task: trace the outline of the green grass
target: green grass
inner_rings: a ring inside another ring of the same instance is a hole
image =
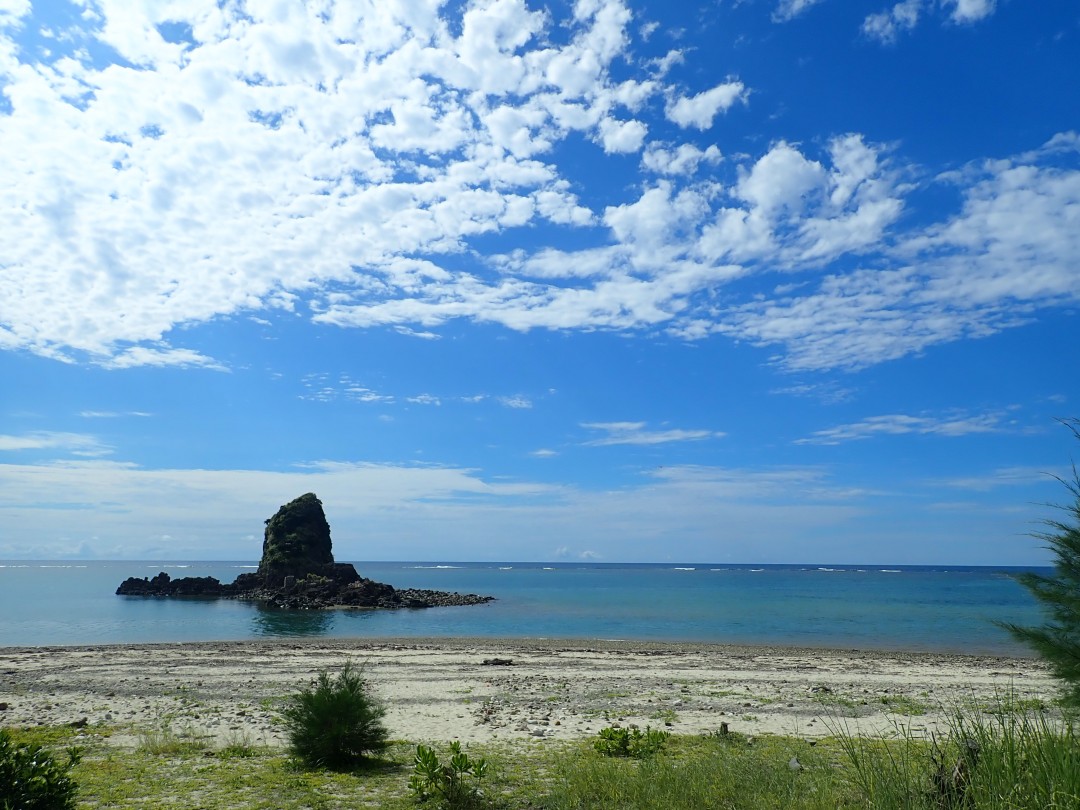
[[[982,704],[956,710],[949,731],[934,738],[919,738],[899,721],[891,739],[869,739],[846,732],[843,717],[830,721],[835,736],[812,743],[795,737],[729,734],[671,736],[661,751],[644,760],[606,757],[594,750],[592,738],[571,743],[543,740],[465,746],[470,758],[483,757],[489,762],[480,807],[491,810],[569,810],[573,808],[680,808],[828,810],[883,808],[938,810],[949,805],[940,787],[937,773],[950,774],[959,761],[968,773],[963,802],[951,806],[968,810],[1049,810],[1080,807],[1080,739],[1074,725],[1056,711],[1042,711],[1032,704],[1007,696],[989,712]],[[58,753],[77,743],[84,755],[71,773],[79,787],[77,808],[151,809],[230,808],[237,810],[342,810],[368,807],[401,810],[418,806],[408,787],[416,746],[396,741],[364,767],[340,772],[305,768],[279,749],[258,746],[240,736],[216,744],[167,728],[146,732],[134,749],[118,749],[107,739],[110,729],[94,727],[77,731],[64,727],[14,730],[15,739],[40,744]],[[448,746],[435,746],[440,759],[448,756]]]
[[[915,716],[925,715],[931,707],[927,702],[904,695],[882,695],[879,700],[884,706],[886,712],[910,717]]]
[[[159,727],[142,731],[139,735],[139,749],[151,755],[184,755],[200,753],[208,747],[205,739],[201,738],[189,727],[176,731],[169,722],[165,722]]]

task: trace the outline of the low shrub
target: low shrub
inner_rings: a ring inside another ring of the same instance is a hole
[[[419,801],[435,799],[443,806],[451,808],[473,807],[481,797],[477,782],[486,776],[487,763],[483,758],[471,759],[462,751],[458,740],[450,744],[450,759],[446,765],[442,764],[434,750],[418,744],[414,758],[415,766],[409,785]]]
[[[598,752],[607,756],[644,759],[653,755],[662,749],[668,737],[667,733],[647,726],[644,732],[637,728],[610,727],[600,730],[593,746]]]
[[[311,686],[288,698],[282,714],[293,755],[309,766],[318,768],[347,769],[363,763],[371,754],[378,753],[388,746],[388,731],[382,723],[386,710],[369,691],[361,672],[348,663],[333,679],[327,671],[321,671]]]
[[[0,808],[7,810],[69,810],[75,806],[76,783],[68,776],[68,772],[79,760],[78,748],[68,749],[68,761],[61,765],[42,746],[31,744],[16,744],[6,730],[0,728]]]

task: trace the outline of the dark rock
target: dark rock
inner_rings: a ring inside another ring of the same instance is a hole
[[[148,596],[173,596],[216,597],[225,595],[226,589],[218,579],[211,577],[190,577],[173,580],[165,571],[150,579],[129,578],[122,583],[115,592],[119,595]]]
[[[314,493],[307,493],[279,508],[276,514],[266,521],[262,554],[258,573],[268,585],[274,582],[283,586],[285,576],[291,576],[300,579],[312,573],[325,575],[329,566],[334,564],[329,524],[326,519],[322,503]]]
[[[131,596],[225,598],[257,601],[273,607],[304,610],[346,607],[395,609],[476,605],[493,601],[493,597],[418,589],[397,590],[393,586],[361,577],[351,564],[334,562],[329,527],[320,500],[311,492],[281,507],[275,515],[266,521],[262,556],[257,572],[238,575],[233,583],[223,584],[213,577],[190,577],[173,580],[165,571],[150,579],[128,578],[118,588],[116,594]]]

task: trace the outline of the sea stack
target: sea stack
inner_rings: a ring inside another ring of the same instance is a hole
[[[288,583],[301,580],[311,575],[326,577],[338,581],[354,581],[360,578],[351,564],[335,565],[329,524],[325,516],[322,503],[314,493],[307,493],[280,507],[275,515],[265,521],[262,555],[257,573],[263,587],[286,587]]]
[[[493,597],[417,589],[399,589],[360,576],[352,564],[334,562],[329,526],[320,499],[313,493],[307,493],[280,507],[265,523],[262,555],[257,571],[239,575],[232,584],[224,584],[212,577],[172,579],[165,571],[151,579],[128,578],[118,588],[116,594],[128,596],[227,598],[255,601],[270,606],[294,609],[317,609],[341,607],[388,608],[472,605],[493,601]]]
[[[301,578],[309,573],[318,572],[334,562],[329,524],[325,516],[322,503],[314,493],[307,493],[279,508],[275,515],[265,521],[264,541],[258,573],[264,577],[279,574],[296,576]]]

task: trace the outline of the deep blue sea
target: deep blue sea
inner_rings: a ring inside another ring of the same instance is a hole
[[[0,561],[0,646],[21,646],[228,640],[306,636],[342,638],[425,637],[579,638],[701,642],[1028,655],[992,622],[996,619],[1035,624],[1043,620],[1037,603],[1009,575],[1021,569],[966,567],[656,564],[465,563],[353,563],[362,575],[391,585],[494,595],[498,601],[480,606],[420,610],[293,612],[228,600],[167,600],[115,596],[115,588],[128,576],[213,576],[226,583],[258,566],[254,562],[54,561]]]

